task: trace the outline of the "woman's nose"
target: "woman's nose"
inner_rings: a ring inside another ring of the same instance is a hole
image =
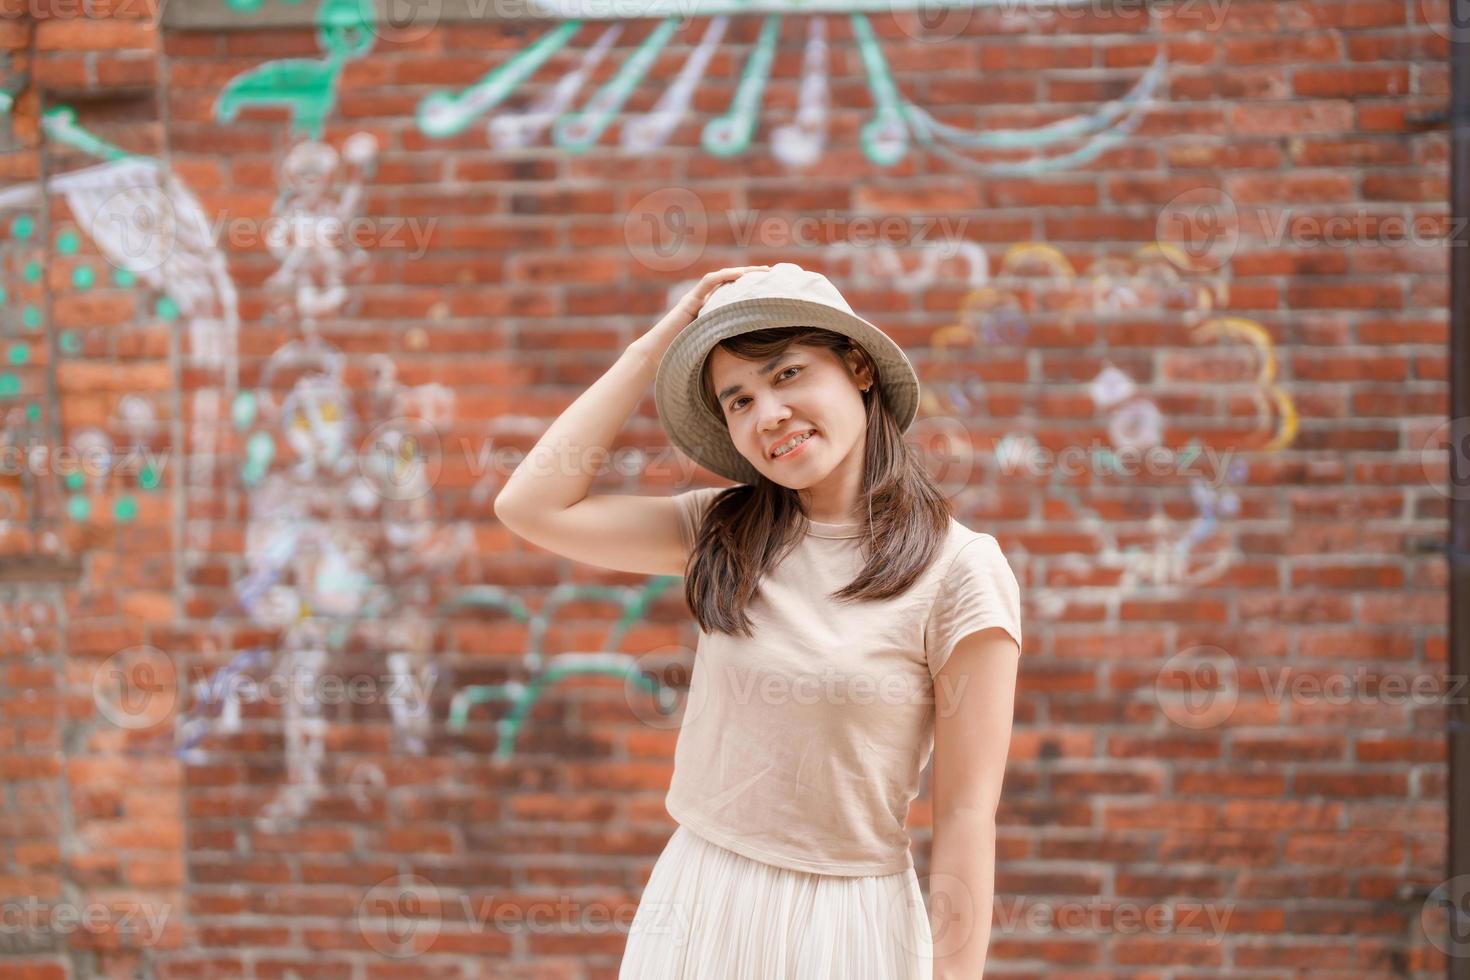
[[[790,416],[790,410],[783,404],[776,404],[764,410],[761,419],[761,430],[768,433],[778,431]]]

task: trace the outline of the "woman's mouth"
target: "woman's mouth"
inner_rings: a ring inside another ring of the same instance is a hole
[[[775,461],[788,459],[802,452],[804,448],[816,435],[815,430],[807,430],[807,432],[799,437],[793,437],[797,440],[793,446],[792,440],[788,440],[772,452],[771,459]]]

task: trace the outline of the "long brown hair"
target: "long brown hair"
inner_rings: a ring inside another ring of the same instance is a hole
[[[816,327],[781,327],[752,331],[721,341],[717,346],[738,357],[753,360],[768,358],[796,343],[830,348],[845,366],[848,352],[856,351],[871,370],[874,385],[863,395],[867,420],[860,494],[868,511],[863,523],[865,566],[850,583],[828,597],[839,602],[885,599],[904,593],[935,558],[947,533],[951,512],[948,500],[928,474],[881,397],[882,380],[869,353],[844,334]],[[798,543],[808,527],[798,492],[757,474],[756,482],[727,488],[711,502],[687,563],[684,577],[686,601],[704,632],[753,634],[746,611],[762,576]],[[707,357],[701,368],[701,397],[706,406],[718,419],[724,416],[710,384]]]

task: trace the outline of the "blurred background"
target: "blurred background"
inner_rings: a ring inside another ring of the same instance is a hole
[[[677,578],[628,576],[566,561],[508,534],[490,501],[551,420],[708,270],[789,260],[822,273],[910,353],[925,387],[911,438],[966,526],[996,535],[1022,582],[1026,644],[1003,798],[989,977],[1442,977],[1457,933],[1446,917],[1446,702],[1467,695],[1446,673],[1449,140],[1448,4],[1439,0],[1203,0],[985,4],[528,0],[7,0],[0,23],[0,801],[0,977],[611,979],[648,872],[674,825],[662,808],[697,635]],[[599,468],[594,491],[666,494],[722,482],[668,446],[650,393]],[[922,880],[930,831],[926,787],[909,815]]]

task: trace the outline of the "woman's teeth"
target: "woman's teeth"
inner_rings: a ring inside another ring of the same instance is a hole
[[[773,453],[773,457],[778,457],[785,454],[811,437],[814,433],[810,431],[794,438],[776,449]]]

